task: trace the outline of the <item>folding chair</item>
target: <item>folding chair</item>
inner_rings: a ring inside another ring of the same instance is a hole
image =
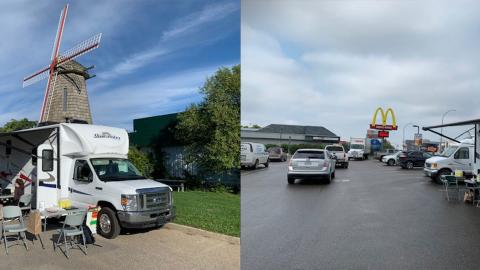
[[[58,229],[59,235],[57,241],[54,246],[54,248],[58,247],[62,245],[61,241],[63,235],[63,243],[65,246],[65,255],[69,260],[69,256],[68,249],[69,251],[68,242],[70,242],[70,247],[74,248],[74,242],[73,237],[82,235],[82,242],[84,249],[77,243],[75,243],[84,254],[87,255],[84,231],[82,225],[85,219],[86,215],[86,211],[78,211],[73,213],[69,213],[66,217],[62,229]],[[67,238],[70,238],[69,241],[67,241]]]
[[[27,229],[25,225],[20,207],[16,206],[6,206],[2,208],[3,213],[2,226],[2,235],[1,239],[3,240],[5,245],[6,253],[8,256],[8,240],[7,233],[12,233],[17,234],[16,241],[21,238],[27,251],[28,249],[25,239],[26,239],[25,232]]]
[[[450,201],[450,192],[453,191],[455,192],[455,200],[458,200],[459,198],[459,188],[457,178],[453,175],[443,175],[444,179],[442,180],[444,185],[447,200]]]

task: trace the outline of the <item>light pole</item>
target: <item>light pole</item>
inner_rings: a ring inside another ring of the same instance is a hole
[[[410,125],[412,125],[414,124],[410,122],[408,123],[403,127],[403,131],[402,144],[402,148],[406,148],[405,139],[405,128]],[[408,149],[404,149],[402,150],[406,150]]]
[[[444,121],[444,117],[450,112],[457,111],[454,109],[453,109],[446,111],[442,116],[442,120],[441,122],[443,126]],[[442,151],[442,144],[443,138],[444,137],[440,136],[440,145],[439,147],[441,153]],[[441,132],[440,132],[443,136],[443,127],[441,127]]]
[[[421,134],[419,132],[419,125],[413,125],[413,127],[417,127],[417,134]],[[418,150],[420,150],[421,146],[422,145],[418,145]]]

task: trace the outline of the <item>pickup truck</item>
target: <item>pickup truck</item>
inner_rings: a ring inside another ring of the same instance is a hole
[[[329,145],[325,147],[325,149],[335,156],[336,161],[336,165],[338,165],[342,167],[343,168],[348,168],[349,162],[348,154],[345,151],[342,145],[338,144],[334,144],[336,145]]]

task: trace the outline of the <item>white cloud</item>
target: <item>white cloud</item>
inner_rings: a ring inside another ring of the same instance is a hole
[[[438,124],[444,111],[454,108],[458,111],[449,114],[445,122],[475,118],[480,114],[479,103],[475,98],[480,87],[480,52],[471,44],[478,44],[478,32],[475,27],[479,25],[480,20],[473,10],[478,10],[478,4],[473,2],[462,2],[452,7],[437,2],[321,1],[284,1],[280,3],[269,1],[244,1],[242,5],[242,122],[264,125],[272,123],[289,123],[325,126],[344,138],[364,136],[374,111],[378,106],[391,107],[395,110],[400,127],[409,122],[413,122],[423,125]],[[402,135],[402,131],[392,133],[394,142],[400,143]],[[424,134],[428,137],[438,140],[438,136]],[[411,136],[413,129],[408,127],[407,132]],[[451,130],[452,136],[460,130]]]

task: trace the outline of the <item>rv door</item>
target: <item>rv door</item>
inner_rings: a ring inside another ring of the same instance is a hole
[[[58,205],[58,199],[59,189],[57,189],[57,166],[58,161],[56,158],[56,152],[52,145],[48,144],[43,144],[38,146],[37,151],[37,157],[38,155],[37,164],[37,185],[36,205],[37,209],[44,207],[50,207]]]
[[[74,163],[73,177],[71,178],[69,188],[69,196],[75,206],[83,207],[86,208],[90,205],[96,205],[96,197],[94,196],[98,191],[95,186],[93,171],[87,159],[77,159]]]

